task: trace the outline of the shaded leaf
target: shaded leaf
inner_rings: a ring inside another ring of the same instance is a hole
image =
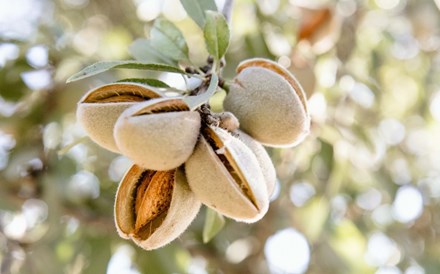
[[[359,259],[365,255],[365,251],[367,247],[367,241],[365,233],[359,229],[353,221],[348,219],[342,219],[332,230],[332,237],[330,237],[328,242],[330,246],[335,252],[339,256],[346,262],[351,266],[350,273],[372,273],[372,267],[368,265],[365,261]]]
[[[169,88],[169,85],[162,81],[156,79],[146,78],[126,78],[128,79],[123,79],[116,82],[129,82],[145,84],[153,87],[162,88]]]
[[[226,20],[223,15],[217,12],[207,11],[206,23],[204,29],[204,35],[207,48],[208,52],[217,60],[221,59],[225,53],[229,45],[230,34],[228,25]]]
[[[223,216],[215,211],[209,208],[207,208],[205,222],[203,230],[203,242],[206,243],[208,242],[219,233],[225,224],[225,221]]]
[[[188,15],[196,22],[202,30],[205,24],[206,16],[205,11],[209,10],[216,11],[217,11],[217,7],[215,1],[213,0],[183,0],[179,1],[181,2]]]
[[[151,46],[164,55],[174,60],[178,61],[184,59],[188,59],[188,47],[184,38],[181,32],[174,24],[169,21],[165,19],[160,18],[155,21],[153,28],[150,33],[150,42]]]
[[[325,176],[328,178],[332,172],[334,167],[334,149],[332,144],[320,139],[321,145],[321,149],[320,156],[323,161],[323,163],[325,166]],[[319,175],[323,177],[323,174]]]
[[[328,202],[324,197],[317,196],[310,199],[301,209],[298,213],[297,219],[308,228],[304,232],[308,238],[314,241],[318,239],[322,232],[326,227],[325,225],[329,217],[329,212],[330,210]],[[314,218],[310,218],[311,215]]]
[[[158,50],[151,45],[151,41],[147,39],[137,39],[130,45],[128,50],[131,56],[135,59],[139,61],[150,63],[162,63],[172,65],[177,65],[177,62],[162,54],[160,50]]]
[[[93,263],[86,264],[82,272],[83,273],[105,273],[107,268],[107,264],[112,256],[110,245],[111,247],[112,243],[105,234],[97,235],[87,235],[83,242],[88,243],[88,247],[90,251],[88,255],[88,259]]]
[[[179,244],[172,243],[152,252],[146,252],[142,251],[136,253],[136,255],[133,259],[140,272],[134,272],[137,273],[150,273],[159,274],[182,273],[187,273],[188,266],[191,257],[188,251],[180,246]]]
[[[215,92],[217,90],[218,82],[218,77],[216,74],[212,74],[210,83],[206,91],[203,93],[199,95],[192,96],[188,96],[182,99],[188,104],[191,110],[197,109],[196,108],[205,103],[208,102],[211,97]]]
[[[371,151],[375,151],[375,145],[373,141],[366,131],[364,126],[363,126],[358,123],[354,123],[352,126],[352,130],[353,132],[364,145]]]
[[[73,75],[66,81],[67,83],[75,81],[89,77],[106,71],[111,69],[118,68],[134,69],[143,70],[148,70],[169,72],[176,73],[185,74],[185,72],[177,67],[163,64],[147,63],[143,63],[138,61],[134,61],[128,60],[130,61],[104,61],[98,62],[85,68],[79,72]]]
[[[275,58],[269,49],[267,43],[261,30],[259,30],[254,33],[245,36],[245,45],[244,49],[249,55],[250,56],[264,56],[270,59],[274,59]]]

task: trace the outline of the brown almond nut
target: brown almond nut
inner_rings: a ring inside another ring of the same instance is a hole
[[[258,142],[248,135],[239,129],[238,129],[233,132],[234,135],[250,148],[256,157],[258,161],[264,177],[266,184],[269,197],[272,195],[275,188],[276,182],[276,172],[273,164],[270,157],[267,152],[265,148]]]
[[[89,91],[80,101],[77,108],[77,119],[88,135],[95,143],[113,152],[119,152],[113,137],[113,130],[115,122],[124,110],[138,102],[146,101],[152,98],[157,98],[161,97],[160,93],[155,89],[145,85],[133,83],[114,83],[112,84],[104,85]]]
[[[240,122],[240,128],[252,137],[264,145],[278,147],[294,146],[303,140],[309,131],[310,125],[310,119],[307,108],[306,97],[302,88],[294,76],[285,69],[276,63],[265,59],[258,58],[244,61],[238,66],[237,70],[238,74],[235,78],[223,103],[224,109],[231,112],[237,117]]]
[[[133,160],[137,164],[145,168],[155,170],[168,170],[173,169],[183,164],[189,157],[192,153],[196,144],[201,122],[200,114],[198,112],[190,111],[186,103],[182,100],[178,98],[160,98],[138,104],[128,109],[121,114],[115,125],[114,132],[114,136],[117,146],[122,154]]]
[[[209,207],[228,217],[239,221],[251,223],[257,221],[263,217],[268,210],[269,202],[265,180],[256,157],[246,145],[223,129],[207,127],[203,130],[200,138],[192,155],[185,164],[185,169],[188,182],[192,190],[200,201]]]
[[[115,223],[119,235],[126,239],[131,239],[138,245],[147,250],[155,249],[163,246],[172,241],[184,232],[189,225],[195,218],[200,208],[201,204],[190,190],[183,172],[178,169],[167,171],[156,171],[144,169],[134,164],[125,175],[120,184],[116,195],[115,208]]]

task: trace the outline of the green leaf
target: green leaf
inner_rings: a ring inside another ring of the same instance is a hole
[[[169,88],[171,87],[162,81],[156,79],[146,78],[128,78],[126,79],[119,80],[116,82],[129,82],[145,84],[153,87],[162,88]]]
[[[177,62],[168,57],[163,54],[158,50],[151,45],[151,41],[147,39],[136,39],[129,47],[128,51],[133,58],[139,61],[150,63],[160,63],[172,65],[177,65]]]
[[[111,69],[118,68],[146,70],[160,71],[184,74],[186,73],[178,67],[163,64],[149,63],[143,63],[138,61],[134,61],[128,60],[130,61],[104,61],[98,62],[85,68],[79,72],[73,75],[66,81],[67,83],[75,81],[89,77],[106,71]]]
[[[181,32],[174,24],[167,20],[162,18],[156,19],[156,20],[152,29],[150,32],[150,43],[153,48],[160,52],[164,55],[172,59],[177,61],[185,59],[188,59],[188,54],[189,50],[185,40]]]
[[[209,208],[207,208],[206,213],[205,222],[203,230],[203,242],[206,243],[208,242],[219,233],[225,224],[225,222],[224,217],[215,211]]]
[[[129,48],[130,54],[136,59],[146,62],[163,63],[172,65],[176,65],[178,61],[188,59],[189,50],[183,35],[179,29],[174,24],[167,20],[159,17],[155,22],[150,32],[150,39],[138,39],[131,44]]]
[[[230,34],[228,25],[226,20],[223,15],[217,12],[207,11],[206,23],[204,27],[204,35],[207,48],[208,52],[217,60],[221,59],[225,53],[229,45]]]
[[[333,145],[321,139],[319,139],[321,143],[321,149],[320,154],[319,154],[323,162],[325,168],[326,169],[322,171],[321,176],[326,176],[328,180],[328,178],[331,174],[333,170],[334,164],[334,150]]]
[[[317,196],[310,199],[298,212],[297,219],[307,226],[307,230],[305,233],[309,239],[316,240],[321,234],[322,236],[322,231],[326,228],[325,225],[329,217],[329,207],[328,200],[324,197]],[[313,216],[313,218],[310,217]]]
[[[209,10],[216,11],[217,11],[217,7],[215,1],[213,0],[181,0],[181,2],[188,15],[203,29],[204,25],[205,25],[206,17],[205,11]]]
[[[212,74],[209,86],[205,92],[199,95],[191,96],[184,97],[183,100],[187,103],[191,110],[193,110],[197,108],[201,105],[207,102],[208,102],[211,97],[215,92],[217,90],[218,82],[218,77],[216,74]]]

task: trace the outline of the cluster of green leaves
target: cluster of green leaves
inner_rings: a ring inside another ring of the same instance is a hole
[[[129,52],[135,60],[113,61],[101,61],[87,67],[70,77],[67,81],[68,83],[86,78],[113,69],[131,69],[175,73],[181,74],[190,77],[195,77],[202,78],[207,85],[207,89],[199,95],[193,96],[188,96],[184,99],[192,110],[207,102],[212,95],[216,92],[219,81],[218,76],[220,72],[220,61],[225,54],[229,45],[230,37],[230,33],[227,21],[223,15],[217,11],[216,3],[212,0],[207,1],[185,0],[181,0],[182,4],[189,15],[203,31],[206,46],[207,50],[213,59],[212,69],[207,74],[197,68],[195,73],[190,73],[180,67],[179,64],[186,63],[192,64],[190,59],[188,46],[182,33],[173,23],[163,18],[156,19],[152,28],[148,39],[139,39],[133,42],[129,48]],[[133,82],[140,83],[159,88],[169,88],[168,84],[153,78],[128,78],[117,81],[120,82]],[[188,91],[179,91],[183,94],[188,94]]]

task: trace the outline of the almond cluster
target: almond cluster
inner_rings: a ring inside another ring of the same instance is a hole
[[[309,133],[310,121],[304,92],[293,75],[276,63],[265,59],[251,59],[243,62],[237,67],[237,75],[230,86],[223,104],[225,113],[215,114],[221,120],[217,123],[209,123],[200,110],[191,111],[182,97],[166,97],[161,90],[138,83],[117,83],[101,86],[88,92],[78,104],[77,118],[92,140],[108,150],[124,155],[133,161],[134,165],[127,171],[118,188],[115,204],[115,220],[117,231],[121,237],[133,240],[139,246],[147,250],[156,249],[170,242],[182,234],[196,216],[202,203],[221,214],[237,221],[251,223],[260,220],[268,210],[270,197],[275,187],[276,175],[271,159],[262,145],[273,147],[285,147],[297,145]]]

